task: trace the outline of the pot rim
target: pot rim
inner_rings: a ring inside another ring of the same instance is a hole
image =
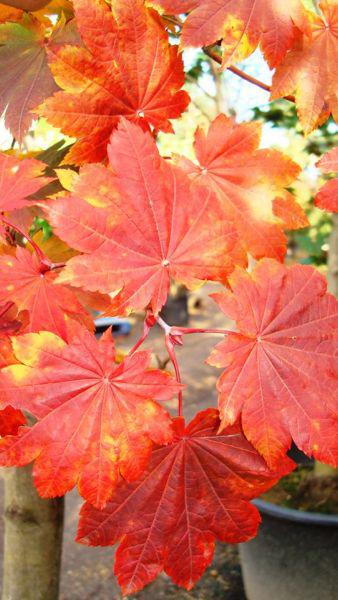
[[[320,513],[303,511],[280,506],[260,499],[254,499],[252,502],[261,513],[277,518],[281,520],[291,521],[303,524],[323,526],[331,526],[338,527],[338,515],[328,515]]]

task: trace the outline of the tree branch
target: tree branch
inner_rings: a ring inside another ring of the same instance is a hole
[[[235,74],[239,77],[248,82],[266,91],[271,92],[271,86],[270,86],[251,76],[236,67],[232,66],[227,69],[228,70]],[[222,63],[222,58],[215,52],[209,47],[203,47],[202,49],[205,54],[210,58],[216,62],[221,65]],[[285,99],[291,102],[295,102],[294,96],[284,96],[284,100]]]

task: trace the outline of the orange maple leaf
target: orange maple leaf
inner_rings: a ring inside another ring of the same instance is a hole
[[[322,209],[324,209],[333,212],[338,212],[338,177],[330,180],[320,189],[315,198],[315,205]],[[317,165],[323,173],[338,173],[338,147],[335,147],[324,155],[317,163]]]
[[[169,119],[179,117],[188,105],[189,98],[186,92],[180,90],[184,82],[182,58],[177,51],[177,47],[168,45],[168,36],[158,16],[154,11],[146,9],[142,0],[115,0],[110,9],[104,0],[74,0],[77,24],[86,48],[64,46],[50,53],[50,65],[56,81],[65,91],[59,92],[45,102],[39,109],[39,114],[46,117],[51,124],[60,128],[64,133],[80,138],[65,158],[65,162],[78,164],[99,161],[106,157],[107,144],[112,131],[117,125],[121,114],[146,128],[151,125],[164,131],[173,131]]]
[[[235,422],[240,416],[245,435],[266,460],[271,467],[276,466],[289,447],[292,439],[303,452],[333,466],[338,465],[338,409],[337,362],[336,357],[338,329],[338,301],[330,294],[326,293],[326,279],[312,267],[298,265],[287,267],[270,259],[262,259],[251,274],[239,268],[229,278],[232,291],[212,296],[225,314],[237,322],[238,331],[228,335],[214,350],[208,360],[213,366],[226,367],[218,382],[220,413],[223,427]]]
[[[285,188],[291,184],[300,171],[300,167],[288,157],[275,150],[258,150],[261,136],[261,124],[257,122],[236,124],[232,119],[220,114],[211,124],[207,135],[201,128],[197,129],[195,137],[195,150],[199,166],[181,156],[178,164],[189,174],[194,185],[204,185],[214,190],[221,202],[222,206],[238,232],[239,239],[246,251],[256,258],[269,257],[281,260],[285,257],[287,241],[284,229],[297,229],[308,225],[307,217],[292,195]]]
[[[10,437],[0,440],[0,465],[24,465],[35,460],[33,475],[36,487],[42,497],[60,496],[77,485],[82,496],[99,508],[105,505],[111,494],[121,472],[126,480],[131,481],[139,477],[146,465],[151,452],[152,443],[165,444],[171,441],[173,434],[169,414],[154,400],[168,400],[182,387],[166,373],[149,368],[151,355],[146,350],[127,357],[119,364],[114,363],[115,351],[110,331],[98,341],[85,329],[68,345],[53,333],[27,334],[13,338],[13,350],[21,364],[10,366],[2,370],[0,378],[1,403],[29,411],[39,421],[30,428],[21,428],[18,437]]]
[[[167,13],[181,13],[192,10],[184,24],[182,32],[181,43],[183,47],[193,46],[197,47],[209,45],[221,40],[223,55],[222,67],[225,68],[248,57],[259,45],[271,68],[276,67],[283,59],[290,48],[299,32],[295,24],[302,22],[304,10],[300,0],[181,0],[153,0],[153,4],[162,7]]]
[[[338,61],[338,0],[322,0],[319,4],[323,15],[322,17],[314,13],[309,13],[309,25],[302,37],[298,40],[295,46],[288,54],[273,76],[271,98],[274,99],[295,93],[297,112],[306,135],[325,122],[331,113],[336,121],[338,120],[338,98],[336,72],[336,68]]]

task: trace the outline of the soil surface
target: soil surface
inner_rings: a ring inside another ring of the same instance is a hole
[[[74,543],[79,509],[83,502],[75,490],[66,496],[66,522],[64,536],[61,587],[60,600],[121,600],[121,594],[112,572],[113,548],[90,548]],[[245,600],[237,548],[231,545],[219,544],[216,548],[214,562],[192,591],[188,592],[173,585],[168,577],[163,574],[153,583],[137,594],[127,597],[134,600]],[[184,394],[184,416],[189,419],[197,411],[210,406],[216,406],[216,393],[215,386],[219,371],[204,363],[211,349],[222,337],[214,334],[186,335],[184,346],[177,351],[183,382],[188,386]],[[189,298],[190,318],[189,326],[194,327],[208,327],[229,329],[231,323],[225,319],[214,303],[208,298],[207,294],[217,290],[217,286],[209,285]],[[164,367],[167,359],[162,330],[156,327],[143,347],[152,349],[155,354],[154,364]],[[142,330],[142,318],[134,318],[131,335],[117,340],[117,347],[127,351],[139,337]],[[176,401],[172,401],[167,407],[175,414]],[[0,488],[0,501],[2,505],[3,490]],[[0,519],[0,533],[1,539],[3,523]]]
[[[286,507],[311,512],[316,512],[328,514],[338,514],[338,475],[331,475],[315,476],[311,465],[299,467],[292,473],[281,479],[279,483],[266,493],[262,495],[262,499]]]

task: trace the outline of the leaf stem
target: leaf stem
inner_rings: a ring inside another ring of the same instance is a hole
[[[129,356],[130,355],[134,354],[143,343],[148,336],[151,330],[155,324],[156,323],[156,319],[153,314],[152,311],[148,311],[145,318],[143,325],[143,332],[141,336],[137,341],[129,352]]]
[[[165,334],[165,343],[167,350],[168,354],[173,365],[177,382],[180,384],[182,383],[179,366],[176,355],[173,342],[170,334]],[[182,416],[183,400],[183,396],[181,388],[178,392],[178,416]]]
[[[226,335],[233,333],[233,331],[229,330],[217,329],[193,328],[175,327],[171,327],[172,335],[184,335],[188,334],[207,333],[212,333]]]
[[[266,91],[271,92],[271,86],[268,85],[234,66],[227,67],[227,69],[239,77],[248,82]],[[210,58],[216,62],[221,65],[222,63],[222,58],[210,47],[207,46],[202,48],[203,52]],[[294,96],[284,96],[284,99],[294,103],[295,101]]]
[[[52,264],[48,258],[42,251],[32,238],[18,226],[8,221],[2,216],[1,217],[2,223],[7,227],[13,229],[22,236],[30,243],[36,254],[41,261],[44,266],[48,266],[49,270],[52,266]]]

